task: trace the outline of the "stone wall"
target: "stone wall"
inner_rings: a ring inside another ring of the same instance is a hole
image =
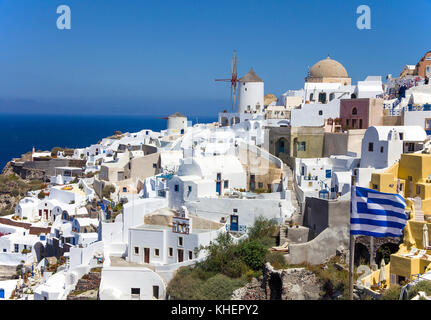
[[[258,279],[254,279],[244,287],[238,289],[233,292],[232,300],[321,300],[321,295],[320,294],[323,284],[323,282],[319,279],[315,273],[304,268],[296,268],[276,270],[268,263],[266,263],[263,270],[263,275]]]

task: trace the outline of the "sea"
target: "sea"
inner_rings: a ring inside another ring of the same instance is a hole
[[[36,115],[0,114],[0,172],[7,163],[13,158],[19,157],[26,152],[31,151],[34,145],[36,150],[50,150],[54,147],[81,148],[86,147],[99,141],[103,138],[113,135],[114,131],[129,132],[136,132],[145,129],[149,129],[155,131],[166,130],[167,121],[161,117],[129,115]],[[208,123],[217,121],[217,117],[191,117],[187,119],[193,123]]]

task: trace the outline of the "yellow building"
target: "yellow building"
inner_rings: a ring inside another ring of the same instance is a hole
[[[424,246],[424,232],[428,233],[428,240],[431,227],[431,180],[429,177],[431,174],[431,154],[403,154],[399,162],[395,164],[383,173],[375,173],[371,175],[370,188],[383,192],[392,193],[401,193],[407,202],[406,211],[409,217],[404,232],[403,243],[401,244],[398,252],[390,256],[390,263],[385,267],[389,285],[399,284],[413,280],[416,275],[431,271],[431,246]],[[362,283],[375,284],[381,270],[377,270],[369,276],[362,279]],[[428,231],[424,231],[424,225],[428,227]]]

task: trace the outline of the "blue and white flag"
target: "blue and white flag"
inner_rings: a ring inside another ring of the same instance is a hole
[[[354,186],[352,188],[351,207],[350,234],[355,235],[363,235],[377,237],[401,237],[402,233],[407,221],[407,216],[405,213],[406,202],[402,196],[398,194],[386,193],[379,192],[375,190]]]

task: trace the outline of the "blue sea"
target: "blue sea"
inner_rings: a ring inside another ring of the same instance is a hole
[[[19,157],[24,153],[31,151],[34,145],[36,150],[50,150],[55,147],[82,148],[96,143],[103,138],[111,135],[118,130],[124,132],[135,132],[145,129],[150,129],[154,131],[158,131],[166,129],[167,120],[161,118],[145,116],[122,116],[112,115],[108,116],[90,115],[22,115],[0,114],[0,131],[1,135],[0,144],[0,172],[9,160],[15,157]],[[217,121],[217,117],[190,117],[189,119],[195,124],[196,122],[205,123]]]

